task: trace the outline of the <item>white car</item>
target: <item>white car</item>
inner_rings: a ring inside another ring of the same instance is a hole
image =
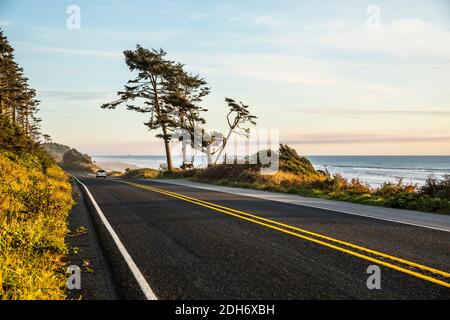
[[[107,174],[105,170],[98,170],[96,174],[96,178],[106,178]]]

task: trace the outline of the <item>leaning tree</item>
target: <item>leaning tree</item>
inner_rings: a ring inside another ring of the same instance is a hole
[[[182,144],[182,169],[191,167],[193,163],[193,158],[189,162],[187,159],[187,154],[186,150],[188,145],[194,150],[198,149],[195,145],[195,137],[197,128],[205,124],[206,120],[202,117],[202,113],[208,110],[199,105],[203,98],[210,93],[210,89],[207,85],[206,81],[198,75],[188,73],[183,69],[184,65],[178,65],[176,76],[172,78],[169,84],[169,93],[166,97],[166,102],[173,106],[178,128],[179,128],[179,139]]]
[[[166,58],[167,53],[161,49],[147,49],[137,45],[136,49],[124,51],[125,61],[131,71],[137,71],[137,76],[126,83],[123,91],[118,91],[118,99],[112,102],[101,105],[105,109],[115,109],[117,106],[125,104],[128,110],[149,114],[148,121],[143,123],[151,130],[162,130],[156,136],[164,141],[168,172],[173,170],[170,147],[171,137],[171,133],[176,129],[178,125],[173,105],[167,99],[170,93],[170,87],[174,80],[181,71],[182,66]]]
[[[229,107],[229,111],[227,115],[228,132],[227,135],[222,137],[221,143],[218,149],[217,148],[218,153],[214,162],[214,164],[217,164],[230,139],[230,138],[233,133],[244,136],[248,138],[250,133],[250,129],[249,126],[251,125],[255,126],[257,117],[251,114],[249,110],[249,106],[244,104],[240,101],[239,103],[234,100],[230,98],[225,98],[225,101]]]

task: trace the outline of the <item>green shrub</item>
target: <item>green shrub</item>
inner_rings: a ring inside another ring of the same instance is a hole
[[[213,180],[228,179],[232,179],[242,181],[255,181],[255,175],[259,172],[260,168],[258,165],[242,164],[220,164],[214,165],[208,167],[203,170],[198,170],[195,175],[196,178],[201,179]]]
[[[421,187],[419,192],[423,195],[427,195],[433,197],[446,199],[450,199],[450,175],[445,175],[442,179],[438,179],[435,177],[428,177],[424,186]]]
[[[304,157],[299,156],[297,152],[293,149],[286,145],[280,144],[279,151],[279,170],[285,172],[289,172],[300,175],[309,175],[318,173],[314,168],[309,160]]]
[[[415,193],[417,188],[417,185],[413,184],[404,184],[401,178],[400,178],[394,183],[390,182],[386,182],[381,185],[381,187],[380,187],[375,190],[375,194],[379,196],[383,197],[387,199],[400,195],[410,193]]]

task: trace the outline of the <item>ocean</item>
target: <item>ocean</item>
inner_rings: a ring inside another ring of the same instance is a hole
[[[326,168],[331,174],[338,173],[349,179],[358,178],[375,187],[380,185],[384,182],[395,182],[398,178],[402,178],[405,183],[414,183],[419,185],[423,185],[428,176],[442,177],[446,174],[450,174],[450,156],[306,156],[312,163],[315,168],[323,170]],[[136,166],[142,168],[146,167],[153,168],[158,168],[160,164],[165,163],[165,156],[144,156],[128,155],[108,156],[103,155],[92,157],[95,162],[118,162]],[[206,162],[205,157],[196,157],[195,166],[203,166]],[[180,156],[173,156],[174,166],[180,167],[182,161]]]

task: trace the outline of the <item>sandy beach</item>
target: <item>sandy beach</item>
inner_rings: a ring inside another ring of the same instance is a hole
[[[139,167],[138,166],[131,164],[120,162],[94,162],[103,169],[110,172],[112,171],[116,171],[125,172],[126,169],[136,169]]]

